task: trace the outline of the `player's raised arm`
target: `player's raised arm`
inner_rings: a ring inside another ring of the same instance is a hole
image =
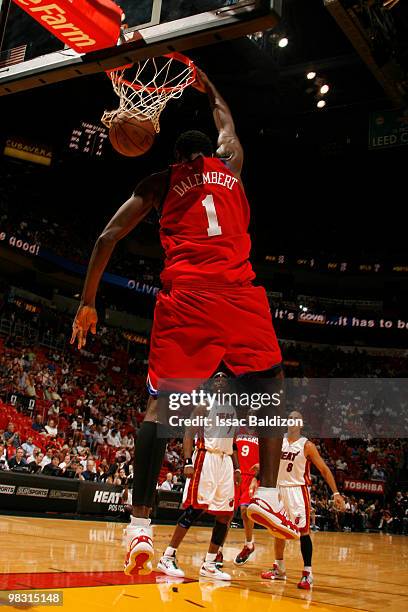
[[[321,456],[315,445],[311,441],[307,441],[304,450],[305,455],[313,464],[317,468],[332,491],[334,502],[338,510],[343,511],[345,504],[343,497],[339,493],[333,474]]]
[[[164,183],[161,179],[161,173],[148,177],[139,183],[130,199],[123,204],[109,222],[96,241],[89,263],[85,281],[80,305],[73,323],[73,329],[71,339],[71,345],[77,340],[79,350],[86,344],[86,337],[89,330],[95,335],[96,331],[97,315],[95,308],[95,299],[101,278],[117,243],[138,225],[151,209],[160,202],[161,194],[161,188]]]
[[[195,88],[207,94],[209,99],[214,119],[218,132],[218,143],[217,156],[225,158],[227,165],[233,174],[238,177],[240,176],[243,164],[243,150],[240,142],[235,130],[235,126],[230,109],[214,85],[203,71],[197,68],[197,79],[195,84]]]

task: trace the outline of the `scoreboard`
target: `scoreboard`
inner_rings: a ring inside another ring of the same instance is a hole
[[[69,143],[69,150],[74,152],[86,154],[91,156],[100,157],[103,155],[105,141],[108,139],[108,131],[105,127],[85,121],[81,121],[80,126],[74,128],[72,131]]]

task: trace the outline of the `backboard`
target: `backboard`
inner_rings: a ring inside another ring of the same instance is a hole
[[[100,72],[142,59],[176,51],[183,51],[274,27],[278,22],[282,12],[282,0],[137,0],[116,0],[125,14],[123,32],[117,46],[81,55],[66,47],[12,2],[6,25],[2,54],[0,58],[0,95],[5,95],[80,76]],[[9,57],[17,55],[9,50],[20,48],[20,61],[7,61]],[[25,48],[25,60],[21,62],[21,51]]]

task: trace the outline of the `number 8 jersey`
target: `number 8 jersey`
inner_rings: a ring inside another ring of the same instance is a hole
[[[200,156],[192,161],[174,165],[170,167],[168,191],[162,206],[160,222],[160,235],[165,254],[165,263],[161,278],[164,286],[181,279],[184,285],[195,286],[197,282],[212,283],[222,285],[246,284],[253,280],[255,276],[249,261],[251,243],[248,228],[250,216],[249,205],[242,184],[219,158]]]
[[[282,443],[282,447],[278,478],[278,486],[290,486],[311,485],[310,474],[310,461],[305,457],[304,450],[305,443],[309,440],[305,437],[302,437],[293,442],[289,442],[286,434]]]

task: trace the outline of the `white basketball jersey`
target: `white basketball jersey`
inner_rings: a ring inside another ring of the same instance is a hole
[[[278,486],[298,486],[311,484],[310,475],[310,461],[305,457],[304,450],[305,443],[309,440],[304,436],[295,441],[290,443],[286,434],[283,440],[278,477]]]
[[[209,451],[223,453],[231,456],[233,452],[233,444],[236,428],[230,423],[222,424],[223,420],[231,421],[236,418],[236,410],[230,405],[220,405],[216,402],[206,415],[212,424],[204,427],[204,448]]]

